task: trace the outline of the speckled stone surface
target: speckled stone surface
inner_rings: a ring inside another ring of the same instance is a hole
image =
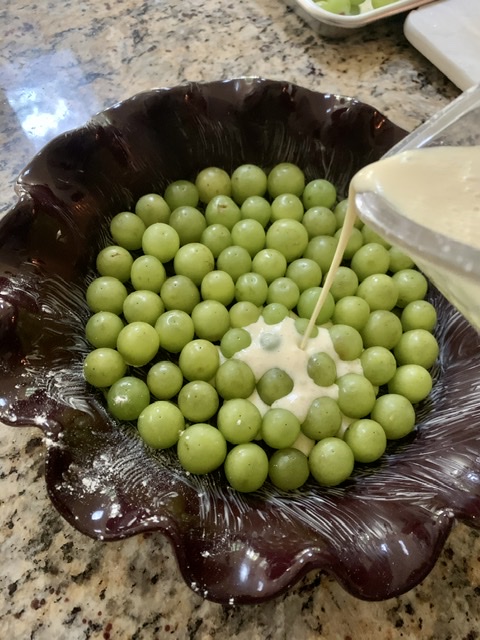
[[[287,80],[318,90],[354,96],[373,105],[398,124],[410,130],[457,95],[459,91],[405,41],[402,29],[404,15],[364,29],[335,42],[326,39],[305,23],[281,0],[191,3],[159,0],[131,1],[3,0],[0,12],[0,212],[6,212],[16,198],[14,190],[15,177],[34,153],[56,134],[80,124],[101,109],[142,90],[181,83],[253,75]],[[341,586],[322,573],[309,574],[288,593],[269,603],[247,607],[224,607],[203,600],[183,583],[169,542],[160,535],[140,536],[111,544],[85,538],[62,520],[47,497],[43,475],[43,445],[39,431],[0,427],[0,638],[47,640],[114,639],[299,639],[360,640],[374,638],[390,639],[475,640],[480,634],[480,534],[459,524],[452,533],[434,570],[419,586],[403,596],[380,603],[361,602],[346,594]]]

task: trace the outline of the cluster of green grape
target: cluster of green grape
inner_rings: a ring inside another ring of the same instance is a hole
[[[342,15],[358,15],[362,9],[365,9],[365,5],[370,5],[373,10],[392,4],[399,0],[315,0],[316,3],[323,9],[331,13]]]
[[[247,328],[261,318],[268,326],[292,320],[300,336],[305,330],[331,263],[346,214],[347,200],[339,200],[334,185],[322,178],[307,182],[301,168],[285,161],[266,171],[253,164],[240,165],[231,175],[219,167],[207,167],[192,180],[178,180],[169,184],[163,194],[146,194],[137,201],[134,212],[124,211],[113,216],[110,225],[111,243],[98,253],[96,265],[99,274],[88,286],[85,297],[92,314],[86,325],[86,337],[93,348],[84,360],[85,381],[104,391],[109,412],[120,421],[135,421],[145,444],[156,449],[175,447],[181,464],[189,473],[204,474],[223,466],[229,484],[239,491],[255,491],[268,479],[281,489],[298,489],[311,475],[324,487],[338,484],[350,476],[356,463],[370,463],[383,455],[388,439],[404,438],[415,426],[415,404],[427,397],[432,387],[430,369],[438,354],[438,344],[432,332],[436,322],[436,310],[425,298],[428,282],[404,253],[385,242],[357,219],[327,299],[316,321],[316,329],[326,327],[339,360],[360,362],[363,374],[351,373],[337,377],[335,360],[324,352],[311,355],[307,373],[318,387],[318,397],[312,402],[305,420],[275,405],[275,401],[289,393],[294,383],[278,363],[257,381],[250,367],[237,355],[253,341]],[[255,391],[269,410],[262,413],[251,397]],[[323,390],[336,385],[338,398],[327,397]],[[267,341],[262,346],[267,350],[276,347]]]

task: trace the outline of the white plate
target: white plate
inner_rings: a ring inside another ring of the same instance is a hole
[[[480,0],[440,0],[410,12],[406,19],[404,26],[404,33],[409,42],[441,71],[458,87],[463,90],[480,83]]]
[[[310,25],[324,35],[336,37],[346,35],[353,30],[360,28],[377,21],[421,6],[427,4],[433,0],[399,0],[383,7],[372,9],[371,0],[366,0],[360,7],[360,13],[357,15],[341,15],[332,13],[323,9],[313,0],[287,0],[287,4],[291,5],[298,14]]]

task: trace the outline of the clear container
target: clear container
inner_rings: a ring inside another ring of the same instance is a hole
[[[373,193],[358,194],[355,202],[359,217],[381,235],[410,255],[417,265],[450,302],[460,310],[473,326],[480,330],[480,250],[469,244],[467,237],[463,243],[418,224],[400,214]],[[476,85],[464,93],[392,148],[384,157],[389,157],[403,151],[430,146],[465,146],[480,145],[480,86]],[[456,224],[456,220],[452,220],[452,225]]]

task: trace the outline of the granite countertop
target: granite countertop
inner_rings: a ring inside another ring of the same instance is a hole
[[[325,39],[280,0],[186,3],[157,0],[80,0],[3,0],[0,17],[0,212],[5,212],[15,201],[14,178],[34,153],[56,134],[80,124],[96,112],[139,91],[191,81],[203,81],[250,75],[289,80],[315,90],[351,95],[372,104],[399,125],[410,130],[458,95],[458,90],[404,39],[402,15],[335,41]],[[345,640],[415,638],[442,640],[479,638],[480,609],[480,533],[457,524],[431,574],[411,592],[384,602],[363,602],[348,595],[337,582],[317,571],[307,575],[285,595],[262,605],[229,608],[203,600],[182,581],[170,544],[163,536],[151,534],[109,543],[91,540],[76,531],[59,516],[47,497],[43,473],[44,446],[39,431],[0,426],[0,538],[2,565],[0,576],[0,637],[5,638],[45,640],[116,639],[253,639],[324,638]]]

